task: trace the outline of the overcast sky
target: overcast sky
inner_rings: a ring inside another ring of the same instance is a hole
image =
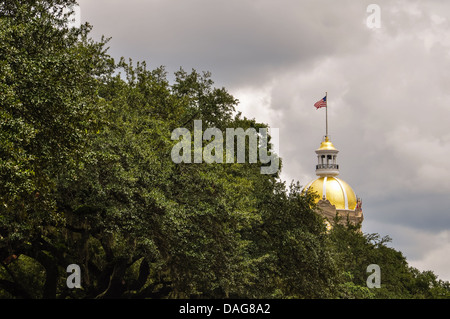
[[[276,0],[79,0],[81,20],[90,22],[94,27],[92,35],[97,39],[101,34],[111,38],[109,53],[116,58],[123,56],[138,61],[145,60],[150,69],[163,65],[170,74],[182,67],[186,70],[211,71],[216,86],[225,88],[240,101],[239,109],[246,116],[279,129],[279,149],[284,165],[281,177],[288,181],[295,180],[305,185],[315,177],[316,150],[325,134],[325,109],[314,109],[313,104],[328,92],[329,136],[339,152],[340,178],[348,182],[362,199],[364,215],[363,232],[390,236],[393,240],[391,246],[403,253],[411,265],[422,270],[432,270],[441,279],[450,280],[450,94],[450,1],[431,1]],[[366,20],[372,21],[374,11],[366,12],[371,3],[378,4],[381,13],[380,28],[370,28]]]

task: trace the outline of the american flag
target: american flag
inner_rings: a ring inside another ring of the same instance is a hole
[[[314,105],[316,108],[317,109],[318,109],[322,107],[326,107],[327,106],[326,95],[324,98],[316,102]]]

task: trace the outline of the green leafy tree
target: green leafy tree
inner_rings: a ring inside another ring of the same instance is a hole
[[[264,188],[258,194],[258,208],[262,216],[262,225],[253,231],[255,250],[259,256],[264,257],[266,261],[258,274],[257,291],[263,291],[264,295],[254,295],[259,297],[294,298],[328,298],[334,295],[335,289],[334,284],[338,275],[338,270],[328,248],[328,240],[324,220],[316,213],[312,195],[306,195],[301,192],[300,184],[292,184],[287,190],[284,183],[273,181],[272,185],[268,183],[260,185]]]
[[[66,24],[67,20],[61,9],[74,4],[74,1],[55,0],[51,1],[0,1],[0,202],[0,260],[5,261],[9,256],[23,254],[39,259],[49,274],[57,271],[52,259],[39,250],[39,240],[49,229],[62,221],[62,217],[57,211],[54,193],[57,174],[76,165],[85,154],[86,137],[97,128],[96,115],[100,106],[96,92],[102,76],[108,72],[110,64],[104,53],[104,42],[94,43],[86,38],[90,28],[87,24],[78,29],[67,29]],[[44,291],[44,296],[54,295],[54,276],[48,276]],[[16,282],[6,281],[2,283],[19,291],[25,290]]]
[[[76,236],[78,250],[73,250],[74,244],[65,245],[61,241],[61,253],[71,251],[73,263],[82,261],[86,296],[101,298],[126,296],[131,297],[225,297],[231,294],[243,294],[252,263],[247,252],[248,241],[242,238],[241,231],[250,228],[252,222],[257,216],[254,212],[251,182],[246,177],[247,173],[244,166],[214,164],[198,165],[173,163],[169,153],[175,142],[169,139],[171,130],[186,122],[186,114],[195,114],[195,118],[203,118],[204,109],[215,109],[218,117],[232,119],[230,113],[236,101],[223,90],[211,89],[212,81],[207,81],[208,74],[199,77],[195,70],[188,76],[182,70],[173,87],[169,87],[162,67],[149,72],[143,63],[136,66],[121,61],[119,65],[126,72],[110,78],[100,92],[107,106],[105,112],[108,125],[92,137],[92,158],[85,163],[83,168],[64,175],[59,184],[59,206],[67,218],[66,229]],[[187,87],[186,78],[197,93],[193,94]],[[259,174],[259,168],[254,167],[253,174]]]
[[[70,0],[16,0],[0,2],[0,297],[7,298],[353,298],[445,298],[449,296],[449,283],[440,280],[431,272],[421,272],[409,266],[401,253],[386,246],[389,238],[361,234],[356,227],[337,225],[328,233],[322,218],[317,214],[313,196],[304,194],[298,184],[285,185],[277,174],[260,174],[261,163],[237,163],[236,145],[234,163],[173,163],[170,152],[177,141],[171,140],[171,132],[177,128],[187,128],[193,133],[193,120],[201,120],[205,127],[215,127],[225,132],[227,128],[255,129],[245,141],[245,154],[250,152],[250,138],[259,137],[258,129],[268,126],[235,112],[239,102],[224,88],[215,88],[209,72],[178,70],[171,85],[163,66],[148,71],[145,62],[134,64],[123,59],[116,63],[105,53],[106,40],[95,42],[89,38],[90,26],[86,24],[79,29],[69,29],[64,11],[76,2]],[[382,268],[382,289],[366,288],[366,267],[374,262]],[[68,289],[66,267],[74,263],[81,267],[81,289]],[[203,149],[210,141],[203,141]]]
[[[391,239],[387,236],[381,238],[379,234],[362,234],[357,226],[337,224],[333,228],[330,234],[332,245],[336,260],[340,266],[343,276],[340,283],[342,290],[339,295],[342,298],[392,298],[396,299],[415,298],[448,298],[450,292],[448,283],[438,279],[431,271],[420,271],[408,265],[407,261],[401,252],[387,246]],[[381,287],[368,289],[366,283],[367,277],[371,274],[366,272],[369,264],[376,264],[380,267],[381,275]]]

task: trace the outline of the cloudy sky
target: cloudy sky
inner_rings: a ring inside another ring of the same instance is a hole
[[[240,101],[239,110],[245,115],[279,129],[279,150],[284,164],[282,176],[286,181],[297,180],[304,186],[315,177],[316,150],[325,134],[325,109],[314,109],[313,104],[328,92],[329,136],[339,150],[340,178],[349,183],[363,200],[364,221],[363,232],[391,236],[394,249],[402,251],[411,265],[422,270],[433,270],[441,279],[450,280],[450,82],[450,2],[442,0],[419,1],[287,0],[79,0],[82,23],[88,20],[94,27],[92,35],[97,39],[102,35],[111,37],[109,53],[116,58],[123,56],[138,61],[145,60],[151,69],[163,65],[170,74],[182,67],[186,70],[210,71],[217,87],[224,87]],[[367,9],[374,2],[380,10],[380,28],[374,28],[375,12]]]

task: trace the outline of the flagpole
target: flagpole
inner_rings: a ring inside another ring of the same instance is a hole
[[[328,118],[327,114],[328,104],[327,91],[326,94],[326,138],[328,138]]]

